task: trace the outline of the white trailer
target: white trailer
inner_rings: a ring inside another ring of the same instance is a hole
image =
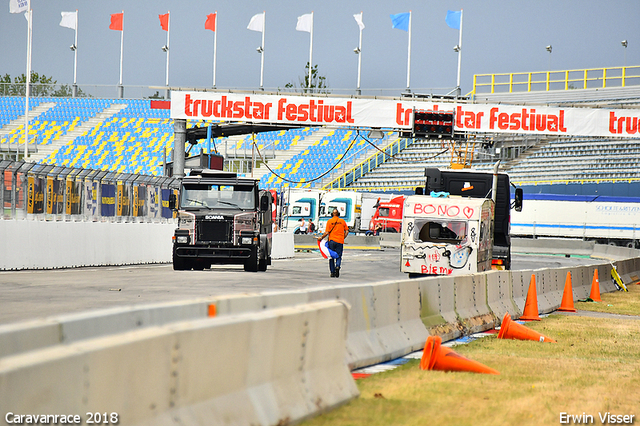
[[[638,247],[640,239],[640,198],[599,196],[566,195],[546,194],[526,194],[527,209],[512,214],[511,235],[526,237],[550,237],[577,238],[585,240],[593,240],[603,244],[612,244],[631,247]]]
[[[446,197],[434,197],[426,195],[414,195],[406,198],[404,206],[404,214],[402,226],[401,261],[401,271],[407,273],[411,277],[423,275],[462,275],[491,270],[493,239],[494,203],[489,199],[450,196]]]

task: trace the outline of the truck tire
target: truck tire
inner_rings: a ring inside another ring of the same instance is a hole
[[[176,251],[174,246],[172,259],[173,265],[173,270],[186,270],[190,269],[186,260],[176,255]]]
[[[258,249],[254,250],[256,251],[252,251],[252,253],[248,260],[244,263],[244,270],[248,272],[257,272],[259,268],[258,251]]]
[[[258,265],[258,269],[260,272],[264,272],[267,271],[267,267],[269,262],[267,258],[265,257],[263,258],[261,258]]]

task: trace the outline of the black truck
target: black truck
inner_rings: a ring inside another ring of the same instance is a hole
[[[427,195],[432,191],[438,192],[443,191],[455,195],[477,198],[492,198],[493,172],[459,170],[442,170],[435,168],[425,168],[426,183],[425,188]],[[521,188],[515,188],[514,202],[512,207],[510,191],[511,186],[509,176],[505,173],[498,173],[497,190],[495,205],[493,255],[493,266],[502,269],[511,269],[510,211],[513,206],[519,212],[522,208],[522,201],[523,197]]]
[[[257,179],[238,177],[236,173],[205,169],[192,169],[190,173],[182,179],[178,197],[172,196],[170,200],[170,208],[177,209],[178,225],[173,238],[173,270],[182,270],[210,268],[212,264],[243,264],[246,272],[266,271],[271,262],[272,224],[272,196],[270,192],[259,190]]]

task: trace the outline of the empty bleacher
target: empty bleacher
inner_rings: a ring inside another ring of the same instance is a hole
[[[169,110],[151,110],[148,98],[140,100],[48,97],[30,99],[30,160],[41,163],[161,176],[163,159],[170,161],[173,144],[173,122],[169,117]],[[224,155],[228,166],[243,163],[242,173],[252,172],[260,180],[263,187],[321,187],[377,151],[355,132],[355,130],[310,127],[215,139],[211,147]],[[536,143],[518,148],[517,154],[503,160],[502,170],[509,173],[514,181],[527,182],[558,180],[640,179],[640,139],[590,138],[539,139]],[[351,189],[413,187],[423,182],[425,167],[449,167],[452,159],[449,141],[416,140],[394,155],[349,182]],[[16,152],[24,141],[23,125],[25,102],[24,97],[0,97],[0,144]],[[494,147],[491,155],[477,143],[473,168],[490,170],[498,156]],[[396,133],[387,132],[382,140],[376,142],[380,148],[399,138]],[[208,150],[206,141],[193,146],[187,145],[191,155]],[[188,127],[204,123],[188,122]],[[252,150],[256,146],[260,154]]]

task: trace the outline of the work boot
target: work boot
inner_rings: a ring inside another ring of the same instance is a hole
[[[340,271],[340,267],[336,267],[335,270],[335,277],[338,278],[339,276]]]
[[[336,273],[335,272],[331,272],[330,277],[336,277]]]

